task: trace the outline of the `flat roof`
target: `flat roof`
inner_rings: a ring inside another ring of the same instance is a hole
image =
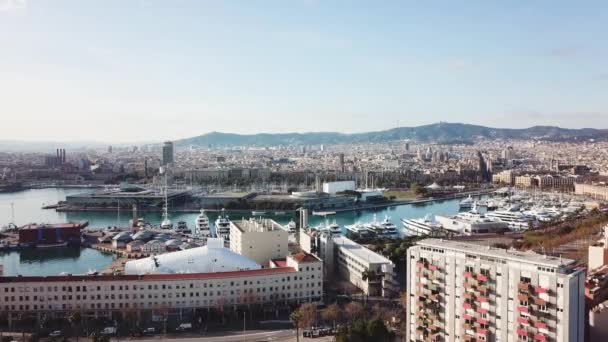
[[[392,264],[392,262],[387,258],[343,236],[336,236],[332,238],[335,245],[340,247],[346,251],[361,259],[366,261],[371,264],[377,264],[388,263]]]
[[[199,280],[246,277],[270,275],[284,273],[293,273],[298,272],[292,267],[279,267],[275,268],[269,268],[253,270],[206,273],[184,273],[162,274],[126,275],[72,275],[50,276],[16,276],[0,277],[0,283],[44,282],[62,282],[77,281],[81,282],[92,281],[144,281]]]
[[[133,192],[128,191],[124,191],[117,189],[113,189],[111,190],[105,190],[97,191],[89,193],[82,193],[70,195],[66,196],[66,198],[164,198],[164,193],[156,189],[147,189],[139,191]],[[191,192],[188,190],[173,190],[169,189],[167,193],[167,197],[177,197],[185,195]]]
[[[249,233],[260,233],[272,231],[285,231],[280,224],[275,221],[271,219],[265,218],[257,219],[259,218],[248,218],[250,219],[235,220],[231,222],[239,231]]]
[[[416,242],[416,246],[422,246],[467,253],[482,256],[494,258],[500,258],[512,261],[537,264],[542,266],[558,268],[560,267],[573,265],[577,262],[575,260],[556,257],[539,254],[532,251],[520,251],[497,248],[459,241],[430,238]]]
[[[21,230],[45,229],[62,229],[77,228],[82,229],[88,226],[88,221],[81,221],[79,222],[73,222],[53,224],[41,224],[31,223],[23,226],[19,229]]]

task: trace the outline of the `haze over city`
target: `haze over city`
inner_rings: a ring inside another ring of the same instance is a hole
[[[543,125],[608,128],[608,98],[604,95],[608,85],[608,46],[600,39],[608,21],[608,5],[601,1],[586,2],[584,6],[569,2],[550,3],[522,1],[508,2],[467,1],[465,5],[451,2],[431,3],[414,1],[364,2],[333,2],[309,0],[277,1],[68,1],[0,0],[0,91],[2,102],[2,139],[25,140],[135,142],[185,138],[213,131],[242,133],[326,131],[361,132],[447,121],[516,128]]]

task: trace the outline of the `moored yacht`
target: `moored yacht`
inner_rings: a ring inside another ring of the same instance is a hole
[[[288,224],[284,227],[289,233],[290,234],[295,234],[297,226],[296,227],[296,223],[293,219],[288,222]]]
[[[226,209],[222,208],[220,214],[216,220],[215,222],[216,232],[217,236],[223,238],[225,242],[226,241],[229,241],[230,231],[230,222],[229,217],[225,214],[225,210]]]
[[[532,218],[529,217],[518,211],[502,210],[497,211],[489,212],[485,216],[495,221],[506,222],[511,230],[519,230],[528,229],[529,225],[529,222],[532,222]]]
[[[471,196],[469,195],[468,197],[460,201],[459,204],[460,209],[470,209],[472,206],[474,201],[473,200]]]
[[[345,225],[345,228],[350,232],[354,234],[356,234],[363,237],[368,237],[372,235],[373,235],[371,231],[365,225],[360,222],[356,222],[356,223],[349,225]]]
[[[441,224],[435,221],[432,215],[427,214],[424,218],[414,219],[400,219],[405,229],[403,234],[406,236],[436,236],[440,235],[443,228]]]
[[[194,235],[198,237],[205,238],[213,237],[212,236],[209,223],[209,219],[207,215],[206,214],[204,209],[201,209],[200,213],[197,217],[195,223],[195,228]]]

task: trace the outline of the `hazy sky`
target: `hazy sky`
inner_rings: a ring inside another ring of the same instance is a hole
[[[130,141],[176,139],[214,131],[253,133],[257,132],[328,131],[356,132],[432,123],[441,121],[473,123],[501,127],[521,127],[540,124],[573,127],[608,127],[608,1],[598,1],[365,1],[281,0],[277,1],[81,0],[0,0],[0,139]]]

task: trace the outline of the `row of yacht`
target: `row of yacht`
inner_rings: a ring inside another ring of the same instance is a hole
[[[536,227],[541,223],[566,217],[584,209],[584,204],[576,199],[544,194],[533,194],[522,192],[510,194],[505,197],[491,197],[487,199],[476,200],[469,196],[458,203],[460,210],[466,210],[450,216],[434,215],[427,215],[423,218],[407,219],[401,219],[404,229],[404,236],[435,236],[470,235],[488,233],[494,233],[500,231],[521,231]]]

